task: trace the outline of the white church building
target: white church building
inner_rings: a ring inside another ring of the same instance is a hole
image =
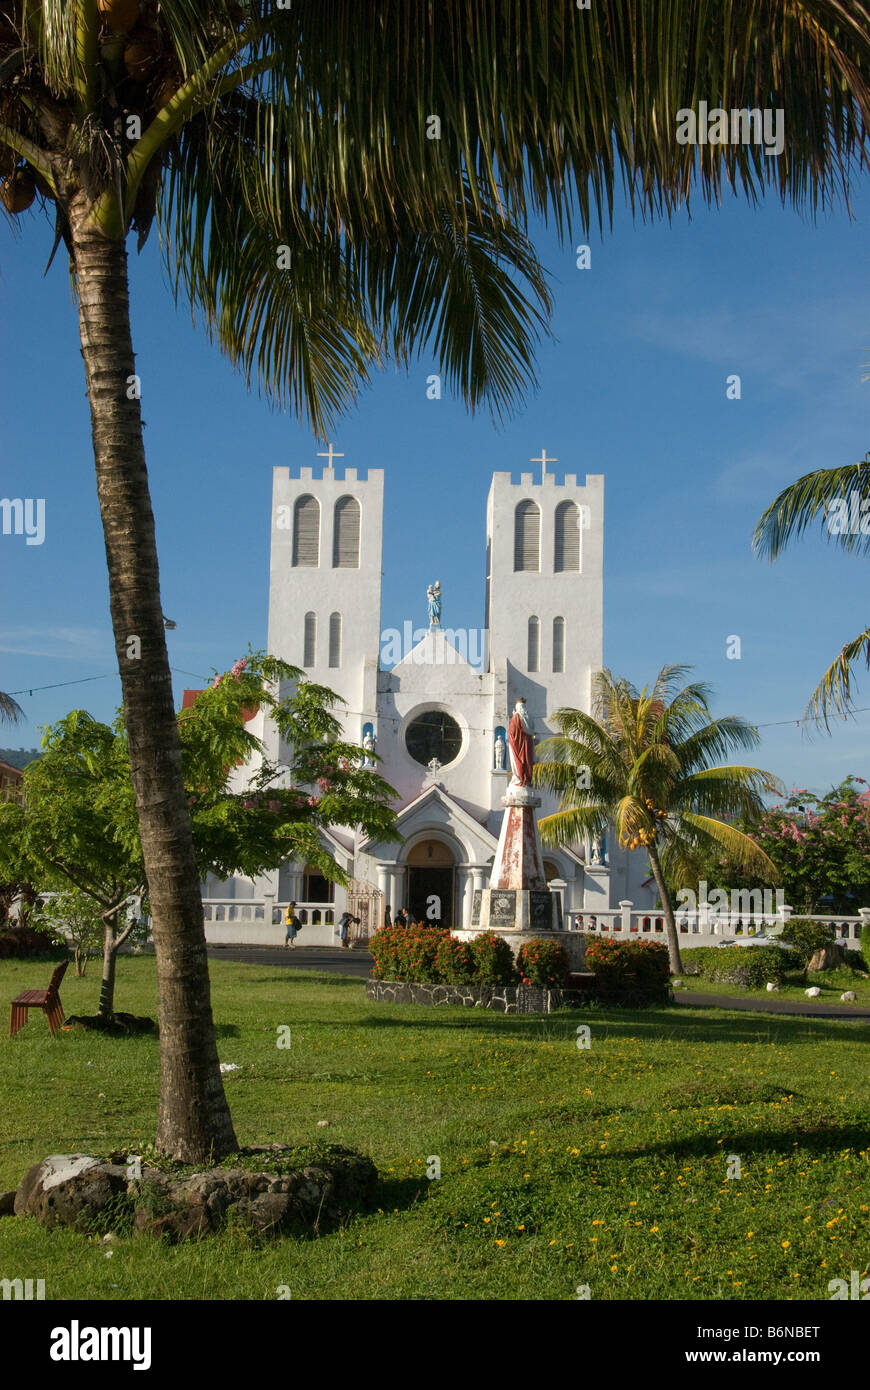
[[[352,881],[349,889],[331,885],[304,863],[289,863],[257,880],[208,878],[203,890],[207,936],[211,941],[283,941],[283,909],[292,899],[305,925],[299,944],[334,944],[334,924],[348,905],[370,930],[404,906],[415,919],[435,915],[456,929],[470,926],[473,892],[488,885],[510,775],[505,743],[510,713],[519,697],[525,698],[536,740],[556,731],[551,716],[562,706],[590,708],[592,675],[602,666],[604,477],[599,474],[557,482],[543,454],[541,475],[494,473],[486,503],[483,626],[474,632],[450,626],[450,573],[431,577],[443,584],[443,615],[421,594],[408,595],[408,618],[401,632],[381,630],[384,470],[334,468],[332,449],[323,470],[275,467],[273,482],[268,650],[341,695],[345,739],[378,754],[377,771],[395,790],[401,844],[372,841],[346,827],[334,827],[323,840]],[[606,911],[627,900],[647,909],[656,901],[643,858],[605,843],[544,851],[545,872],[552,890],[561,894],[566,927],[575,913]],[[288,760],[276,730],[260,713],[251,725],[276,763]],[[556,809],[556,799],[543,791],[540,817]]]

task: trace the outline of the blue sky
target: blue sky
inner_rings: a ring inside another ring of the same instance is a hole
[[[810,468],[858,461],[870,447],[870,383],[860,382],[870,355],[868,232],[870,187],[865,179],[853,197],[853,221],[842,208],[815,224],[769,199],[754,210],[737,201],[665,224],[643,225],[619,208],[612,233],[591,236],[591,269],[577,270],[573,249],[541,226],[532,232],[556,297],[552,339],[540,345],[539,390],[505,427],[468,414],[456,400],[426,398],[427,358],[406,373],[384,372],[334,434],[347,465],[386,469],[383,628],[425,623],[425,587],[437,575],[443,581],[445,626],[480,627],[483,621],[485,500],[493,470],[529,471],[542,446],[559,460],[554,472],[605,473],[605,661],[641,686],[666,662],[685,662],[714,687],[716,713],[736,712],[765,727],[755,761],[792,785],[824,790],[850,772],[869,777],[870,711],[809,740],[796,725],[813,687],[842,644],[867,626],[867,562],[838,554],[817,535],[801,541],[773,566],[752,557],[753,523],[780,488]],[[167,643],[176,678],[176,693],[266,640],[269,512],[272,466],[315,464],[319,444],[292,417],[269,410],[171,301],[155,240],[131,264],[134,330],[166,613],[178,623]],[[0,496],[46,498],[46,539],[28,548],[21,537],[0,535],[0,688],[13,691],[113,673],[115,664],[77,324],[62,255],[43,279],[52,231],[41,213],[0,228]],[[40,727],[78,706],[109,720],[119,700],[119,681],[107,679],[19,696],[29,722],[0,729],[0,744],[36,745]],[[741,375],[742,399],[726,400],[726,376]],[[741,637],[741,660],[725,658],[730,635]],[[870,706],[870,679],[864,678],[855,704]]]

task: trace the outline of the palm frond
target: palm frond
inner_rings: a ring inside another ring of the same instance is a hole
[[[824,724],[827,730],[831,716],[847,717],[850,712],[852,697],[851,683],[853,675],[853,667],[863,656],[866,666],[870,670],[870,627],[846,644],[823,676],[812,696],[803,717]]]
[[[680,835],[669,838],[661,855],[663,868],[669,876],[678,868],[692,863],[692,851],[708,852],[713,848],[718,848],[741,870],[762,873],[775,882],[779,880],[779,870],[766,853],[745,832],[712,817],[686,811],[680,814]]]
[[[757,524],[752,542],[755,553],[775,561],[791,540],[800,536],[820,518],[825,539],[847,550],[862,553],[870,552],[870,454],[864,460],[851,465],[819,470],[806,474],[781,491],[765,511]],[[852,517],[857,514],[859,522],[857,529],[851,528]],[[848,529],[839,529],[844,511]],[[853,498],[857,499],[858,507],[854,508]]]
[[[14,723],[24,718],[24,711],[13,697],[1,691],[0,692],[0,722],[5,722]]]

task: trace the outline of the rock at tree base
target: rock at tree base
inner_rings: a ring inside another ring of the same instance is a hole
[[[112,1201],[127,1189],[126,1168],[102,1163],[98,1159],[85,1155],[53,1155],[31,1168],[18,1188],[15,1199],[15,1215],[32,1215],[45,1226],[63,1225],[82,1230],[87,1229]]]
[[[314,1163],[282,1173],[265,1173],[222,1167],[182,1177],[142,1164],[141,1179],[130,1181],[125,1163],[107,1163],[88,1155],[55,1155],[29,1169],[15,1196],[15,1214],[33,1216],[46,1226],[68,1225],[80,1231],[91,1230],[101,1218],[131,1221],[133,1234],[163,1236],[173,1242],[213,1233],[229,1220],[268,1234],[298,1230],[319,1232],[335,1227],[353,1208],[372,1206],[378,1173],[371,1158],[336,1148]],[[271,1154],[288,1146],[266,1146]]]
[[[807,972],[814,972],[823,971],[835,968],[845,963],[846,959],[844,948],[837,943],[833,942],[816,951],[809,960],[807,967]]]

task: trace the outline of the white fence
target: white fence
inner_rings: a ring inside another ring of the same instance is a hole
[[[204,924],[207,943],[214,945],[258,945],[283,946],[285,941],[284,915],[287,905],[270,899],[212,899],[203,901]],[[340,913],[333,903],[296,903],[295,912],[302,924],[295,945],[334,946],[340,945],[337,924]],[[350,930],[351,939],[361,931],[352,926]]]
[[[712,910],[677,913],[676,919],[680,948],[714,945],[724,943],[744,944],[759,937],[776,938],[792,915],[811,916],[813,920],[833,927],[833,936],[845,948],[860,950],[860,930],[864,922],[870,922],[870,908],[859,909],[859,916],[823,916],[815,914],[796,914],[787,906],[772,914],[736,914]],[[620,939],[666,939],[665,917],[660,911],[636,909],[630,901],[622,901],[617,909],[571,913],[569,923],[571,929],[594,935],[606,935]]]

